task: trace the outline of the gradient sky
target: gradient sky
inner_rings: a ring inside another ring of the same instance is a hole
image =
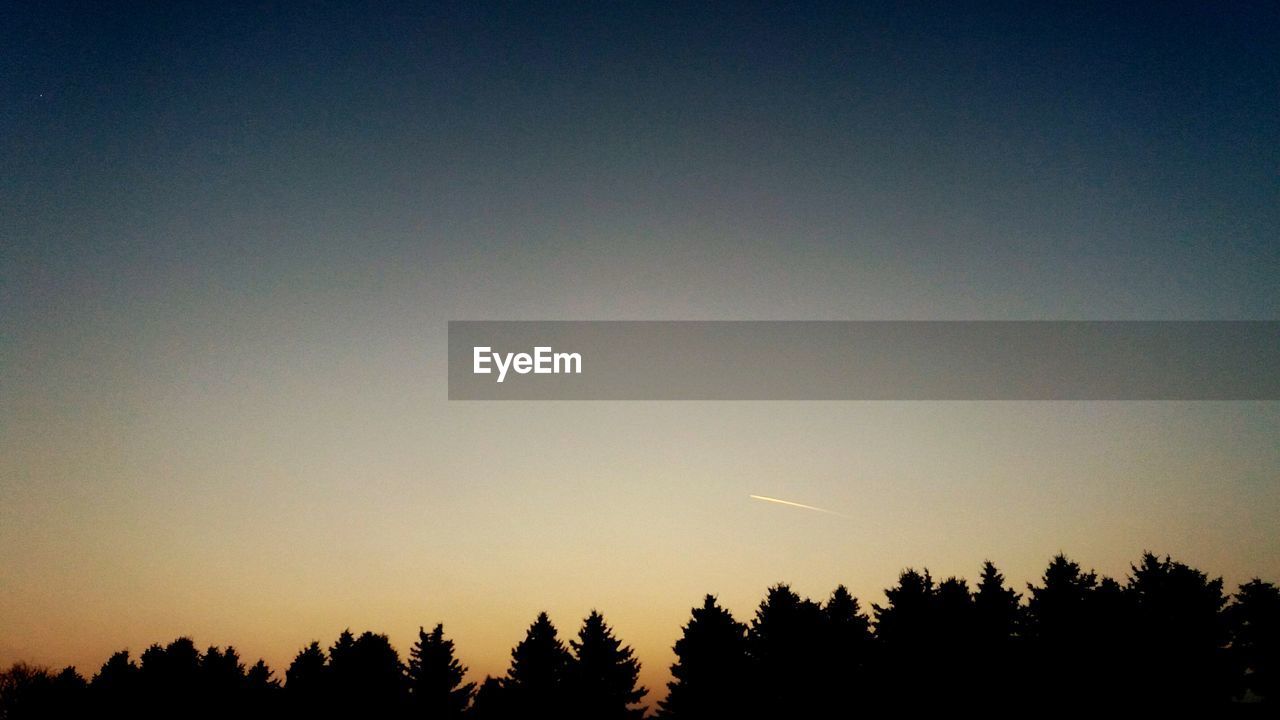
[[[1275,3],[1200,3],[947,7],[924,4],[455,4],[373,12],[337,4],[18,4],[0,7],[0,662],[74,663],[89,675],[113,651],[189,635],[283,667],[308,640],[329,644],[344,627],[387,632],[404,653],[418,627],[442,621],[476,676],[504,671],[510,648],[543,608],[567,636],[597,607],[645,663],[642,678],[660,696],[678,629],[703,593],[713,592],[743,620],[774,581],[820,597],[842,581],[868,604],[908,565],[972,577],[989,557],[1021,588],[1058,550],[1113,576],[1150,548],[1236,582],[1280,575],[1280,406],[1267,403],[448,403],[444,360],[446,321],[462,319],[1280,319],[1280,10]],[[749,500],[749,492],[833,509],[844,518]]]

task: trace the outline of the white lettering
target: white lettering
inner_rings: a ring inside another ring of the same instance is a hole
[[[500,353],[494,353],[494,359],[499,371],[497,382],[502,383],[513,359],[513,354],[509,353],[504,356]]]
[[[555,353],[553,361],[553,373],[562,373],[581,374],[582,358],[579,353]],[[564,364],[564,370],[560,370],[562,360]]]
[[[507,353],[495,352],[489,346],[475,346],[473,350],[473,374],[494,374],[490,364],[497,369],[496,382],[503,383],[509,370],[513,370],[519,374],[581,374],[582,358],[580,353],[553,352],[553,348],[546,346],[536,346],[532,355],[528,353]]]

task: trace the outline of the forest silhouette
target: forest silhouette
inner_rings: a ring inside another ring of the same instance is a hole
[[[984,562],[976,587],[956,576],[937,581],[925,570],[906,569],[885,593],[886,602],[866,609],[841,585],[822,602],[800,597],[785,583],[771,587],[751,618],[739,621],[708,593],[681,628],[666,697],[646,708],[649,691],[638,685],[639,661],[595,610],[566,643],[546,613],[539,614],[512,652],[507,674],[472,683],[442,625],[422,630],[404,658],[383,634],[343,632],[328,648],[316,641],[302,647],[281,677],[260,660],[248,666],[233,647],[199,649],[188,637],[153,645],[134,658],[127,649],[113,654],[88,680],[71,666],[60,671],[17,663],[0,673],[0,720],[113,716],[141,718],[566,718],[570,720],[640,718],[648,712],[662,718],[837,718],[877,711],[909,716],[967,708],[984,715],[1036,714],[1273,716],[1280,699],[1280,589],[1257,578],[1227,596],[1221,580],[1166,557],[1145,553],[1123,583],[1087,570],[1061,554],[1052,559],[1038,582],[1016,592],[991,562]]]

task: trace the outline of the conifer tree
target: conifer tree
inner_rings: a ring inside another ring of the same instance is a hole
[[[1028,585],[1030,594],[1026,610],[1027,660],[1034,671],[1027,679],[1028,693],[1037,698],[1054,697],[1056,687],[1068,686],[1078,693],[1087,693],[1091,702],[1110,701],[1112,693],[1100,686],[1113,678],[1111,671],[1102,668],[1122,651],[1122,644],[1113,637],[1107,637],[1108,645],[1104,648],[1098,646],[1105,633],[1091,618],[1099,585],[1097,573],[1082,570],[1080,566],[1060,553],[1053,558],[1043,574],[1041,586]],[[1109,590],[1105,596],[1115,598],[1115,593]],[[1104,581],[1104,587],[1115,589]]]
[[[1239,586],[1232,605],[1227,611],[1232,634],[1232,652],[1238,669],[1244,672],[1239,691],[1248,691],[1272,707],[1280,706],[1280,587],[1257,578]]]
[[[93,677],[90,682],[90,697],[96,708],[105,714],[125,714],[134,710],[138,703],[138,696],[140,692],[140,668],[130,657],[129,650],[123,650],[113,654]]]
[[[900,574],[897,586],[885,589],[886,605],[873,604],[878,655],[875,683],[878,701],[888,704],[896,698],[910,694],[914,701],[925,709],[932,709],[937,703],[936,669],[937,659],[933,651],[937,644],[934,630],[937,607],[936,586],[928,569],[921,572],[908,568]]]
[[[286,671],[284,688],[285,702],[293,714],[302,717],[311,716],[325,705],[325,697],[329,692],[327,677],[328,673],[326,652],[314,641],[300,650]]]
[[[668,683],[669,695],[659,703],[659,715],[664,718],[684,720],[743,717],[744,696],[749,686],[746,632],[746,626],[736,620],[730,612],[718,605],[715,596],[707,594],[701,607],[692,608],[690,621],[682,629],[682,634],[673,647],[678,660],[670,667],[673,680]]]
[[[861,696],[866,684],[866,672],[870,659],[872,637],[869,619],[862,611],[859,602],[844,585],[840,585],[833,592],[822,609],[825,631],[819,673],[815,679],[815,694],[825,705],[833,707],[851,707],[862,701]]]
[[[999,709],[1010,714],[1023,702],[1026,684],[1022,679],[1026,670],[1018,660],[1018,636],[1021,614],[1020,595],[1005,584],[1005,578],[990,560],[983,562],[978,585],[973,595],[974,621],[973,645],[970,660],[973,670],[979,678],[988,678],[990,682],[1008,687],[1009,691],[992,699]]]
[[[487,676],[476,691],[472,702],[467,713],[467,717],[473,720],[505,720],[513,716],[509,703],[510,694],[505,686],[504,679]]]
[[[420,718],[454,718],[461,717],[469,704],[475,689],[475,683],[463,683],[467,669],[455,658],[453,641],[444,637],[442,624],[437,624],[430,634],[420,627],[418,639],[410,651],[408,666],[409,689],[414,716]]]
[[[143,694],[141,706],[142,715],[149,717],[173,716],[191,713],[202,704],[198,696],[201,655],[190,638],[180,637],[166,646],[154,644],[141,654],[140,677]]]
[[[200,660],[200,672],[203,688],[209,699],[228,698],[236,693],[242,686],[245,676],[245,668],[234,647],[228,646],[224,652],[215,646],[210,646]]]
[[[504,686],[507,696],[507,701],[522,713],[537,717],[557,717],[565,715],[564,676],[571,658],[547,614],[542,611],[528,630],[525,638],[512,651],[512,660]]]
[[[1019,594],[1011,588],[1005,587],[1005,578],[990,560],[984,561],[977,588],[974,594],[975,628],[979,641],[983,646],[1002,647],[1010,641],[1015,634],[1019,612]]]
[[[754,708],[769,716],[793,716],[812,717],[818,712],[821,699],[813,690],[814,679],[821,676],[824,641],[824,617],[821,607],[811,600],[798,596],[788,585],[780,583],[770,588],[765,599],[759,606],[748,631],[748,652],[752,666],[752,686],[749,694]]]
[[[355,644],[355,637],[348,627],[341,632],[338,639],[328,650],[328,668],[339,672],[353,659]]]
[[[1226,602],[1221,578],[1211,579],[1201,572],[1182,563],[1147,552],[1134,567],[1124,589],[1131,601],[1135,647],[1131,662],[1131,684],[1142,689],[1163,685],[1168,689],[1147,701],[1147,709],[1178,710],[1203,710],[1217,705],[1232,695],[1226,662],[1227,628],[1222,610]]]
[[[640,666],[629,646],[622,645],[600,613],[593,610],[585,620],[576,640],[569,640],[574,656],[567,669],[566,688],[573,716],[585,720],[609,720],[640,719],[644,713],[644,708],[632,708],[648,693],[644,687],[636,687]]]

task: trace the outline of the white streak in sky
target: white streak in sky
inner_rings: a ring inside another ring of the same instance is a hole
[[[770,497],[752,494],[749,494],[749,498],[757,500],[789,506],[818,512],[833,515],[839,517],[846,518],[849,517],[841,513],[813,506]]]

